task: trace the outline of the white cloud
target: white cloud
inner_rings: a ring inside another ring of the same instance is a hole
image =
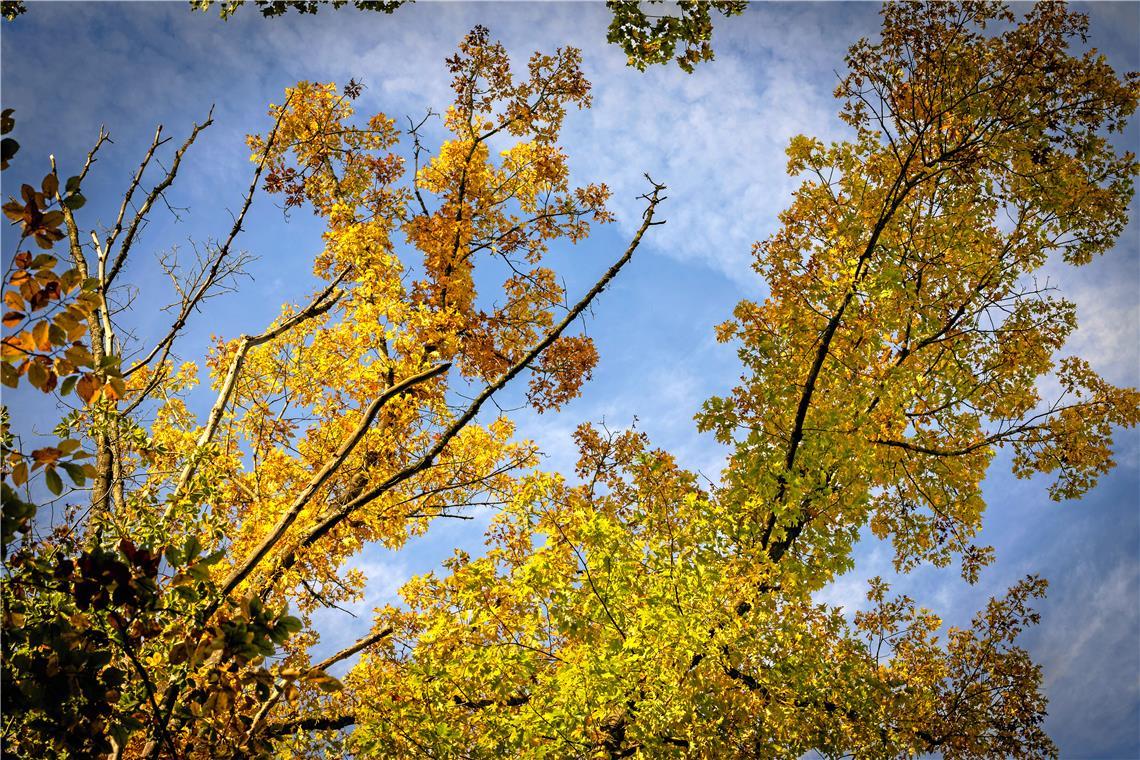
[[[1070,747],[1090,756],[1102,756],[1113,749],[1113,742],[1136,732],[1137,706],[1140,701],[1140,673],[1136,670],[1138,662],[1136,631],[1140,621],[1140,566],[1133,560],[1115,566],[1108,571],[1090,564],[1072,570],[1081,578],[1074,587],[1078,593],[1058,600],[1042,626],[1033,653],[1045,672],[1044,689],[1050,700],[1049,730],[1065,736]]]

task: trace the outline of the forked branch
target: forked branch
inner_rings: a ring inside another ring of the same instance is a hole
[[[195,124],[188,138],[175,153],[170,167],[161,181],[153,187],[127,226],[125,235],[114,260],[101,285],[104,291],[109,289],[125,262],[137,234],[147,215],[157,199],[173,184],[184,155],[198,137],[199,133],[213,124],[213,108],[211,108],[206,120],[200,124]],[[164,142],[160,139],[162,125],[157,128],[154,139],[123,201],[116,226],[108,236],[104,251],[108,254],[118,235],[125,210],[147,167],[156,148]]]
[[[164,517],[169,518],[177,502],[196,472],[200,456],[204,450],[212,441],[222,417],[231,399],[247,355],[250,349],[268,342],[290,330],[307,320],[326,313],[340,299],[342,292],[337,288],[347,274],[346,269],[336,278],[305,307],[278,325],[253,336],[244,335],[240,338],[215,402],[208,416],[206,425],[196,442],[195,453],[185,465],[175,486]]]
[[[387,389],[368,406],[354,432],[343,442],[331,460],[322,467],[298,495],[270,532],[247,558],[230,573],[222,587],[222,597],[228,596],[233,590],[279,542],[315,494],[343,464],[365,435],[382,407],[393,398],[406,392],[416,386],[446,372],[452,366],[448,361],[414,375]]]
[[[251,205],[259,181],[276,140],[284,113],[282,109],[270,133],[239,212],[224,243],[216,249],[211,266],[196,288],[183,301],[178,316],[165,335],[142,360],[135,363],[122,374],[127,377],[149,364],[159,353],[167,350],[185,325],[190,315],[217,283],[222,265],[229,255],[235,239],[242,230],[244,219]],[[114,266],[104,281],[104,291],[109,287],[127,253],[137,225],[132,223],[122,244]],[[203,126],[196,125],[193,134],[178,152],[166,180],[172,181],[182,154],[200,130],[211,123],[213,119],[208,119]],[[153,190],[148,199],[149,204],[152,196],[157,197]],[[140,210],[136,222],[144,211]]]

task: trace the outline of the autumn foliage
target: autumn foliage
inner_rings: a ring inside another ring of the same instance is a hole
[[[850,617],[812,596],[852,566],[852,549],[865,527],[892,544],[898,570],[955,563],[976,583],[993,550],[974,544],[986,510],[980,484],[998,448],[1010,449],[1015,474],[1054,473],[1053,498],[1078,498],[1112,465],[1111,429],[1140,422],[1140,394],[1105,383],[1083,359],[1057,356],[1076,325],[1074,306],[1032,278],[1051,256],[1079,266],[1110,249],[1126,223],[1137,161],[1107,139],[1136,108],[1139,81],[1067,46],[1086,31],[1085,17],[1057,5],[1036,5],[1021,19],[996,4],[894,4],[884,9],[881,41],[855,43],[836,94],[852,138],[829,144],[801,135],[790,142],[788,171],[804,178],[775,232],[755,247],[755,268],[769,288],[764,302],[741,302],[717,336],[738,346],[744,372],[738,386],[704,404],[696,423],[731,449],[718,483],[703,481],[636,431],[580,425],[575,473],[543,472],[535,449],[489,401],[522,376],[532,408],[550,414],[579,394],[599,355],[573,324],[631,257],[655,218],[665,188],[651,181],[633,241],[586,293],[571,300],[545,257],[610,220],[605,185],[574,186],[558,136],[568,112],[591,104],[577,50],[533,55],[520,72],[485,29],[475,28],[448,62],[455,98],[441,118],[448,137],[430,151],[424,125],[353,113],[360,87],[300,82],[269,109],[271,128],[248,139],[255,176],[232,229],[189,275],[169,333],[122,367],[129,337],[107,300],[140,224],[209,119],[194,128],[155,190],[139,182],[161,142],[157,132],[112,229],[88,246],[78,218],[87,166],[61,185],[55,170],[3,207],[28,242],[49,253],[18,252],[7,271],[3,382],[79,399],[56,444],[28,451],[4,416],[4,749],[15,756],[210,757],[798,757],[814,749],[826,756],[1028,757],[1056,752],[1043,730],[1042,672],[1016,643],[1046,582],[1031,576],[979,611],[970,628],[944,630],[940,617],[872,578],[866,610]],[[171,348],[196,309],[241,269],[233,243],[258,188],[321,218],[325,231],[312,271],[322,284],[257,334],[220,337],[202,365],[175,362]],[[360,597],[367,579],[347,563],[370,545],[397,550],[438,520],[476,505],[495,510],[480,556],[457,550],[441,571],[410,579],[360,642],[314,663],[315,610]],[[45,489],[73,504],[62,527],[47,532],[35,515]],[[189,410],[186,393],[202,381],[216,398],[204,421]],[[360,654],[342,680],[327,669]]]

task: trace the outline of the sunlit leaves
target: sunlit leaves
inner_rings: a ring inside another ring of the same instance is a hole
[[[414,578],[401,591],[406,608],[382,610],[381,619],[398,633],[359,666],[347,683],[367,696],[352,740],[363,755],[435,754],[762,757],[835,756],[886,757],[932,753],[955,757],[1047,755],[1055,750],[1042,730],[1041,671],[1013,641],[1037,617],[1029,604],[1045,587],[1032,577],[986,607],[970,629],[942,632],[938,616],[873,580],[867,609],[850,621],[811,595],[852,565],[852,548],[865,528],[894,543],[898,571],[960,561],[964,578],[975,583],[994,551],[974,544],[985,507],[980,485],[999,446],[1013,447],[1016,473],[1057,471],[1056,497],[1079,496],[1111,465],[1111,426],[1137,423],[1137,392],[1108,385],[1080,360],[1055,358],[1077,324],[1073,306],[1031,277],[1052,254],[1078,264],[1111,245],[1125,220],[1135,160],[1093,137],[1132,112],[1137,93],[1094,57],[1071,57],[1062,43],[1083,30],[1083,17],[1056,6],[1034,8],[1020,26],[997,5],[887,6],[882,43],[858,43],[839,93],[856,136],[834,145],[800,136],[788,147],[789,171],[806,175],[778,231],[755,250],[771,295],[762,303],[742,302],[717,336],[738,343],[746,376],[730,394],[708,401],[698,421],[733,450],[720,482],[702,492],[698,480],[633,432],[579,428],[579,486],[539,473],[514,487],[514,497],[492,523],[483,557],[457,552],[441,572]],[[487,175],[458,173],[453,161],[482,148],[470,140],[453,146],[450,161],[424,165],[423,187],[463,175],[478,189]],[[1053,373],[1066,394],[1058,403],[1045,396],[1041,380]],[[546,358],[552,368],[575,354],[569,342]],[[531,386],[537,398],[558,392],[539,375]],[[993,19],[1008,22],[1001,33],[979,29]],[[508,91],[490,68],[490,90]]]
[[[628,57],[628,64],[643,71],[650,65],[669,63],[673,58],[683,71],[691,73],[697,63],[714,59],[711,41],[713,29],[713,10],[727,17],[742,14],[748,3],[734,0],[681,0],[670,13],[664,9],[658,13],[648,12],[662,0],[652,0],[643,8],[642,3],[625,0],[608,0],[607,5],[613,15],[607,34],[607,41],[619,45]]]
[[[3,205],[3,213],[11,220],[22,225],[22,236],[33,238],[40,248],[50,249],[55,242],[63,238],[64,233],[58,229],[63,220],[63,215],[59,210],[45,211],[45,206],[50,200],[45,201],[46,192],[39,192],[30,185],[24,184],[21,188],[22,201],[14,200]]]
[[[253,756],[272,750],[361,756],[751,757],[1047,754],[1039,671],[1015,644],[1044,585],[1031,578],[987,606],[970,629],[942,631],[940,617],[872,580],[867,606],[850,620],[812,595],[852,566],[852,547],[865,529],[893,542],[898,571],[959,561],[973,583],[993,552],[973,544],[985,510],[980,484],[999,446],[1012,447],[1015,473],[1056,472],[1055,497],[1083,494],[1111,464],[1111,427],[1140,419],[1136,391],[1111,387],[1081,360],[1055,358],[1076,326],[1075,308],[1031,277],[1053,254],[1080,263],[1107,249],[1123,226],[1135,162],[1099,138],[1134,110],[1135,90],[1096,59],[1069,56],[1062,43],[1084,29],[1079,15],[1040,5],[1019,25],[998,6],[887,6],[882,40],[855,45],[840,91],[854,135],[840,144],[793,138],[788,168],[805,179],[775,233],[754,251],[769,297],[740,304],[717,336],[737,343],[745,372],[738,387],[705,405],[699,421],[733,451],[717,482],[686,470],[636,430],[578,427],[576,478],[548,474],[508,417],[466,412],[468,398],[526,372],[532,409],[555,411],[579,393],[598,357],[588,338],[550,334],[569,307],[547,248],[579,241],[609,216],[605,186],[573,187],[560,133],[568,112],[591,102],[577,50],[535,55],[517,71],[486,29],[475,28],[448,63],[456,99],[440,120],[446,137],[436,146],[423,124],[356,115],[362,85],[297,83],[271,111],[274,131],[248,140],[268,190],[290,211],[307,205],[326,227],[314,271],[329,286],[308,306],[289,304],[259,337],[217,338],[205,366],[220,397],[203,427],[187,403],[198,369],[162,358],[122,375],[106,344],[81,342],[103,304],[101,289],[47,254],[19,253],[6,277],[3,379],[85,402],[57,430],[58,440],[27,451],[5,431],[4,546],[27,537],[13,553],[4,660],[25,715],[50,715],[69,732],[35,734],[39,755],[105,753],[108,734],[134,754]],[[398,550],[440,518],[469,518],[478,507],[490,512],[486,552],[456,552],[439,571],[412,578],[378,618],[361,660],[342,681],[309,659],[319,608],[361,601],[366,577],[351,561],[368,545]],[[709,12],[736,6],[681,4],[682,28],[620,5],[643,63],[679,55],[682,68],[708,57]],[[4,207],[27,241],[52,247],[83,195],[51,174]],[[47,493],[59,508],[94,475],[112,509],[43,538],[32,535],[33,497]],[[54,705],[42,685],[62,652],[77,659]],[[79,438],[115,443],[92,472]],[[1040,379],[1053,374],[1066,396],[1051,406]],[[320,728],[356,730],[322,747]],[[124,409],[153,389],[152,402],[133,418]]]
[[[84,279],[77,267],[58,272],[59,262],[54,254],[22,251],[14,256],[7,274],[3,318],[4,335],[0,355],[0,379],[6,387],[15,388],[22,376],[34,387],[46,393],[55,390],[62,378],[61,394],[66,395],[78,384],[90,393],[81,394],[86,402],[95,399],[97,385],[114,381],[121,396],[122,383],[113,364],[95,368],[93,358],[82,342],[88,331],[89,320],[102,303],[95,279]],[[27,183],[21,187],[21,201],[13,200],[4,206],[4,213],[15,223],[21,224],[23,238],[32,237],[41,248],[51,249],[65,234],[60,230],[64,214],[58,210],[43,211],[58,200],[75,209],[82,205],[78,177],[72,177],[66,182],[65,196],[60,196],[58,178],[52,173],[45,176],[38,191]],[[81,368],[89,368],[93,372],[83,373]]]
[[[805,561],[819,570],[847,555],[852,537],[818,520],[863,523],[894,541],[900,569],[928,561],[945,565],[954,555],[985,556],[970,549],[984,509],[979,485],[996,447],[1012,446],[1018,472],[1061,470],[1054,496],[1080,496],[1109,465],[1110,426],[1136,423],[1135,393],[1084,378],[1097,391],[1069,389],[1064,399],[1042,399],[1038,381],[1056,370],[1054,357],[1077,324],[1074,307],[1032,276],[1051,254],[1079,264],[1110,246],[1125,224],[1136,158],[1115,152],[1097,131],[1116,128],[1136,108],[1136,88],[1094,56],[1072,57],[1065,49],[1066,38],[1081,34],[1087,23],[1079,14],[1038,6],[1017,27],[989,36],[976,25],[1012,16],[999,6],[906,5],[885,11],[883,40],[852,47],[850,71],[837,90],[856,138],[828,145],[810,137],[794,137],[788,148],[789,171],[806,175],[779,231],[756,247],[757,265],[772,293],[763,304],[742,303],[719,337],[738,340],[751,376],[731,397],[708,401],[700,423],[738,446],[729,475],[754,503],[757,471],[775,472],[762,540],[781,555],[793,541],[817,547]]]

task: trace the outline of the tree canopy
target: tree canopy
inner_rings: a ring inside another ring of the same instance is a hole
[[[898,571],[954,564],[975,584],[994,551],[976,544],[986,506],[980,487],[997,450],[1009,450],[1015,475],[1052,474],[1051,498],[1079,498],[1112,466],[1112,429],[1140,422],[1140,393],[1108,384],[1081,358],[1061,353],[1076,324],[1075,306],[1033,276],[1052,256],[1077,267],[1110,250],[1127,223],[1137,161],[1110,141],[1138,105],[1140,75],[1118,75],[1099,55],[1072,51],[1088,19],[1060,5],[1036,4],[1022,18],[996,3],[886,5],[879,40],[854,43],[836,93],[849,140],[792,139],[787,172],[802,179],[775,232],[753,248],[766,299],[741,302],[716,337],[737,347],[744,371],[735,387],[705,403],[695,423],[731,451],[717,481],[703,479],[636,430],[581,424],[575,473],[549,472],[494,399],[522,376],[534,411],[553,414],[583,390],[599,355],[574,326],[661,221],[666,188],[648,177],[637,231],[585,292],[571,298],[546,256],[611,221],[606,185],[574,185],[560,135],[567,114],[592,102],[579,51],[565,47],[515,66],[486,29],[476,26],[447,62],[455,99],[442,115],[447,138],[430,147],[422,124],[355,114],[359,86],[299,82],[269,108],[269,128],[248,138],[254,175],[231,228],[190,267],[167,261],[180,297],[169,328],[155,344],[137,347],[111,300],[143,226],[213,115],[193,127],[149,189],[141,180],[167,142],[158,129],[109,229],[83,226],[84,187],[105,133],[73,176],[55,168],[3,207],[23,237],[6,273],[2,382],[78,400],[47,446],[27,450],[21,421],[4,416],[3,747],[15,757],[799,757],[813,750],[827,757],[1038,757],[1057,753],[1043,726],[1042,672],[1018,642],[1047,583],[1032,575],[990,601],[966,628],[944,628],[939,615],[871,578],[867,609],[849,617],[816,594],[852,566],[852,550],[865,529],[891,542]],[[312,268],[322,285],[258,333],[221,338],[201,364],[175,360],[178,337],[212,295],[235,286],[244,261],[235,244],[259,190],[318,215],[326,231]],[[480,555],[457,550],[440,571],[411,578],[358,642],[315,662],[316,610],[360,597],[367,579],[346,564],[369,545],[398,550],[434,523],[481,504],[495,511]],[[67,518],[48,531],[35,515],[49,492],[69,503]],[[202,381],[215,399],[204,421],[192,414],[186,395]],[[26,171],[13,137],[5,137],[5,170]],[[359,654],[343,679],[328,669]]]

